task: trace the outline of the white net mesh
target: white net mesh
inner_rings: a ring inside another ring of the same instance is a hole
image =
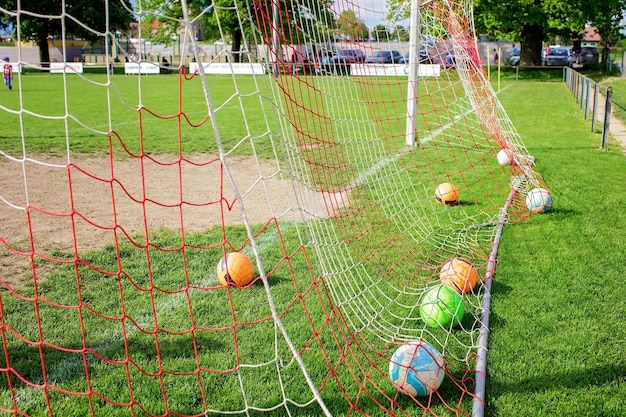
[[[3,20],[14,22],[18,47],[6,49],[14,69],[13,90],[0,105],[3,119],[0,206],[2,257],[2,327],[4,358],[0,366],[0,411],[25,415],[211,415],[267,413],[277,415],[361,415],[469,414],[474,398],[474,380],[485,289],[483,280],[494,272],[489,256],[499,223],[520,221],[530,215],[523,198],[543,182],[483,72],[472,27],[471,1],[422,1],[418,19],[391,24],[389,11],[374,2],[247,2],[243,1],[100,3],[85,11],[78,1],[37,9],[0,9]],[[390,358],[398,345],[418,340],[431,345],[445,357],[445,378],[440,388],[418,398],[403,394],[390,374]],[[442,284],[439,271],[449,258],[461,258],[474,267],[479,279],[470,288],[437,298],[435,307],[425,301],[425,293]],[[223,286],[215,267],[226,252],[246,253],[255,267],[250,283],[239,289],[231,270]],[[451,182],[459,192],[454,205],[435,200],[437,186]],[[495,156],[503,149],[511,163],[501,166]]]

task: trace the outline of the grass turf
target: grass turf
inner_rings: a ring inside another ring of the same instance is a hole
[[[623,244],[619,232],[626,222],[623,212],[615,209],[621,205],[620,188],[624,178],[623,157],[613,142],[607,151],[598,151],[599,135],[590,132],[570,94],[563,84],[507,80],[499,96],[549,185],[555,200],[554,211],[506,228],[501,246],[493,298],[492,334],[490,344],[487,415],[500,415],[620,415],[620,402],[626,392],[624,384],[626,334],[621,323],[626,312],[623,304],[624,292],[620,283],[624,268]],[[193,373],[196,364],[185,361],[181,346],[189,346],[188,334],[163,340],[164,368]],[[129,402],[129,395],[117,393],[116,379],[128,376],[110,371],[111,364],[90,356],[93,376],[111,373],[111,378],[95,379],[94,389],[117,401]],[[159,367],[150,360],[155,336],[134,330],[131,354],[143,368],[158,373]],[[83,372],[80,354],[47,352],[50,361],[60,364],[50,376],[63,380],[75,373]],[[202,404],[186,404],[193,396],[184,394],[197,382],[191,373],[168,391],[168,397],[189,412],[202,411]],[[165,269],[158,283],[136,282],[141,289],[156,284],[165,289],[177,288],[168,272],[180,267],[181,259],[164,252],[154,253]],[[49,341],[63,344],[68,332],[76,332],[75,328],[56,327],[64,320],[76,322],[78,318],[56,317],[53,308],[41,307],[50,311],[50,322],[42,323]],[[141,400],[162,396],[159,384],[130,367],[130,377],[140,388],[132,395]],[[104,339],[89,341],[104,356],[122,359],[125,355],[123,341],[113,334],[99,336]],[[214,393],[220,400],[213,406],[227,409],[232,398],[228,394],[238,390],[237,380],[217,376],[204,382],[222,389]],[[141,315],[142,307],[151,305],[146,293],[137,292],[137,299],[128,300],[128,314],[140,318],[135,325],[144,331],[154,325],[154,318]],[[49,299],[64,305],[76,305],[76,289],[71,290],[59,279],[44,288]],[[94,286],[83,295],[85,301],[101,310],[100,303],[111,302],[98,296],[103,292],[121,291],[106,280],[96,277]],[[41,369],[28,369],[28,357],[41,355],[36,346],[19,352],[11,364],[37,381]],[[228,311],[220,313],[214,308],[225,303],[196,304],[191,295],[193,307],[206,312],[207,322],[201,325],[218,327]],[[113,248],[89,254],[88,259],[104,271],[115,271]],[[57,111],[63,103],[46,102],[46,89],[37,89],[40,100],[27,103],[27,107],[36,112]],[[129,269],[144,269],[145,250],[124,248]],[[189,323],[179,321],[176,317],[190,318],[184,305],[181,313],[158,318],[170,330],[189,328]],[[185,151],[210,151],[211,140],[201,135],[191,138]],[[86,400],[71,404],[54,399],[61,412],[77,414],[88,409]],[[97,133],[78,143],[78,152],[103,146]],[[207,285],[203,264],[189,270],[191,281],[199,285]],[[259,337],[258,344],[243,345],[242,354],[254,357],[263,353],[263,338]],[[169,141],[151,139],[150,148],[160,152],[176,152]],[[248,392],[272,405],[276,392],[254,391],[254,387],[246,387]],[[242,309],[255,311],[263,294],[259,291],[252,299],[240,303]],[[133,94],[121,88],[131,109],[144,100],[157,104],[150,96],[134,101]],[[87,314],[86,329],[106,326],[106,321]],[[227,331],[220,334],[225,340],[205,340],[218,346],[229,346],[233,335]],[[179,245],[175,237],[165,234],[156,240],[166,247]],[[84,382],[77,378],[63,388],[81,391],[87,390]],[[36,132],[28,132],[41,143],[35,150],[46,149],[46,136]],[[219,231],[213,236],[193,236],[199,245],[219,238]],[[232,365],[233,357],[226,348],[221,366]],[[23,307],[7,305],[26,317],[35,313]],[[279,268],[273,275],[279,283],[290,275]],[[288,395],[298,399],[298,391],[307,388],[295,383]],[[267,381],[276,376],[271,372],[259,371],[257,377]],[[161,402],[149,405],[150,412],[163,412]],[[35,340],[38,329],[34,327],[23,331]],[[3,149],[12,146],[10,137],[2,137]],[[265,256],[278,259],[285,254],[278,251]],[[277,299],[279,305],[289,305],[291,299]],[[106,404],[97,404],[110,413],[116,412]],[[241,126],[232,126],[239,131],[232,138],[242,137]],[[28,320],[11,324],[17,327],[27,326]],[[305,260],[297,257],[293,261],[296,268]],[[325,365],[318,369],[311,365],[312,371],[327,372]],[[200,362],[214,360],[209,356],[200,356]],[[97,117],[96,112],[85,112],[85,117]],[[345,405],[335,404],[338,415]],[[294,336],[298,334],[296,325],[290,331]],[[314,364],[321,358],[306,358]],[[173,103],[159,103],[166,109]],[[53,397],[63,397],[63,393],[52,393]],[[30,397],[35,405],[41,398]],[[53,120],[50,129],[59,129]],[[122,307],[108,305],[115,311]]]
[[[621,416],[624,410],[621,399],[626,393],[626,361],[624,357],[626,334],[623,319],[626,314],[623,281],[626,258],[621,231],[626,223],[626,212],[620,209],[626,169],[620,147],[612,140],[608,150],[599,151],[599,134],[589,132],[588,126],[570,93],[562,83],[512,82],[499,96],[530,152],[536,157],[538,170],[542,173],[554,197],[554,208],[550,215],[533,217],[527,221],[505,229],[499,254],[499,262],[493,289],[487,415],[492,416]]]

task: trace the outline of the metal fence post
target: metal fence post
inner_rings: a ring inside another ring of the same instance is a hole
[[[583,78],[583,81],[581,85],[580,86],[580,107],[582,110],[584,103],[585,105],[585,92],[587,89],[587,83],[590,82],[586,79],[588,78]]]
[[[585,90],[585,98],[584,117],[586,121],[588,117],[589,108],[590,90],[590,85],[592,81],[588,81]]]
[[[598,84],[596,83],[594,84],[593,103],[592,115],[591,130],[593,132],[595,132],[595,128],[597,116],[597,109],[598,89]]]
[[[612,87],[608,87],[607,89],[605,107],[604,122],[604,126],[602,134],[602,138],[601,149],[605,149],[607,145],[608,141],[609,130],[610,122],[611,111],[612,93]]]

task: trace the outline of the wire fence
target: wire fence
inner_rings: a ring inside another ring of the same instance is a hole
[[[599,128],[602,134],[601,148],[605,148],[608,142],[612,102],[612,88],[603,85],[569,67],[564,67],[563,79],[569,89],[584,112],[584,118],[591,121],[591,130],[595,132]]]

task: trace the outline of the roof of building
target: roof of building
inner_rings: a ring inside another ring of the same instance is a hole
[[[598,32],[596,27],[586,27],[584,31],[582,40],[585,42],[601,42],[602,38]]]

